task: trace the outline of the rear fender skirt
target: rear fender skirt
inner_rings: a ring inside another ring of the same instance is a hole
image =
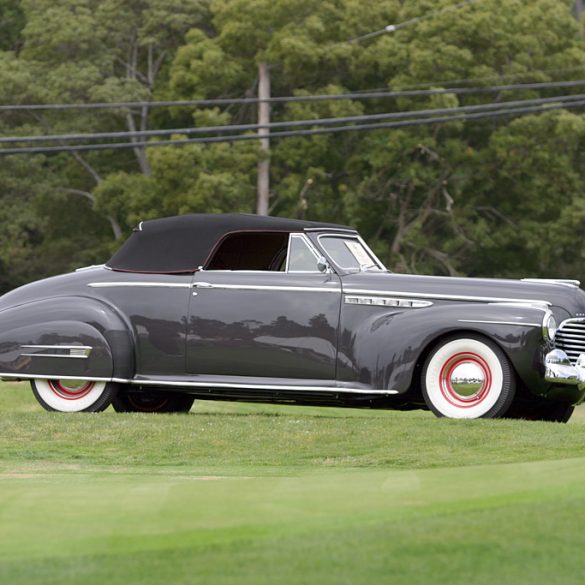
[[[410,309],[379,307],[371,305],[343,305],[338,364],[338,380],[363,383],[379,388],[393,388],[404,394],[412,387],[417,363],[424,359],[425,353],[443,337],[452,334],[471,332],[483,335],[497,343],[504,351],[521,378],[529,387],[544,390],[544,377],[543,355],[548,346],[543,337],[542,324],[546,309],[520,304],[476,304],[446,303],[426,308]]]
[[[86,297],[57,297],[19,305],[0,312],[0,372],[31,375],[35,374],[107,378],[131,378],[134,374],[134,361],[133,340],[128,326],[114,308],[100,301]]]

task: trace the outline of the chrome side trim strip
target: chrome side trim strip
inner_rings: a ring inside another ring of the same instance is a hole
[[[94,348],[92,346],[72,345],[21,345],[20,347],[23,349],[56,349],[79,350],[86,350],[90,351]]]
[[[566,286],[572,288],[579,288],[581,284],[580,280],[572,279],[559,279],[537,278],[525,278],[521,279],[522,282],[541,283],[556,284]]]
[[[123,287],[145,287],[168,288],[190,288],[190,283],[177,283],[155,282],[143,282],[139,281],[133,282],[125,282],[114,281],[110,282],[96,282],[88,283],[88,286],[94,288]]]
[[[291,292],[295,291],[302,292],[311,292],[342,293],[341,288],[337,287],[313,287],[291,286],[265,285],[241,285],[217,283],[208,285],[201,288],[208,288],[230,290],[246,290],[269,291],[274,291]],[[193,288],[199,288],[199,284],[197,282],[193,283]],[[207,285],[210,283],[202,283],[201,284]]]
[[[227,388],[242,389],[271,390],[280,391],[284,390],[293,391],[309,391],[320,392],[343,393],[366,394],[382,394],[389,395],[399,393],[395,390],[371,390],[331,387],[309,386],[279,385],[267,385],[253,384],[205,382],[180,382],[168,381],[146,380],[131,380],[126,383],[138,385],[149,385],[179,387],[212,388]]]
[[[76,376],[54,375],[46,375],[36,374],[32,375],[28,374],[4,373],[0,373],[0,379],[49,379],[72,380],[78,380],[102,382],[109,382],[114,381],[128,383],[128,380],[121,380],[105,377]]]
[[[519,301],[517,302],[498,302],[490,303],[488,304],[499,306],[527,308],[534,309],[542,311],[547,312],[549,311],[548,307],[552,304],[543,301],[539,301],[525,302]]]
[[[372,306],[385,306],[407,308],[425,308],[433,305],[433,303],[429,301],[406,299],[402,299],[387,297],[350,296],[346,295],[343,300],[347,304],[352,304]]]
[[[217,284],[193,282],[193,284],[185,283],[140,282],[95,282],[93,283],[87,283],[89,287],[96,288],[119,287],[146,287],[169,288],[208,288],[230,290],[246,290],[269,291],[276,291],[289,292],[293,291],[304,292],[316,292],[341,293],[341,288],[337,287],[313,287],[291,286],[265,285],[242,285],[217,283]]]
[[[503,321],[487,320],[477,320],[459,319],[458,321],[462,323],[468,323],[491,324],[508,325],[519,326],[532,327],[536,327],[541,328],[542,324],[522,322]]]
[[[189,382],[181,382],[154,380],[144,380],[111,378],[80,376],[46,375],[37,374],[33,375],[26,374],[6,373],[0,373],[0,379],[8,378],[15,379],[48,379],[81,380],[103,382],[114,382],[127,384],[193,388],[223,388],[267,390],[284,391],[284,390],[297,391],[327,392],[334,393],[394,395],[400,393],[396,390],[371,390],[331,387],[307,386],[281,385],[264,385],[229,383]]]
[[[21,356],[28,357],[32,357],[55,358],[65,358],[86,359],[89,357],[88,355],[60,354],[33,353],[22,353]]]
[[[536,303],[551,306],[550,302],[542,300],[519,299],[491,297],[456,295],[451,295],[436,293],[424,293],[393,291],[383,291],[367,289],[345,289],[344,293],[383,296],[389,296],[410,297],[428,299],[445,300],[468,301],[492,303],[493,302],[502,302],[515,304],[519,303],[530,304]]]
[[[37,352],[38,353],[23,353],[20,355],[27,357],[46,357],[87,359],[93,349],[93,346],[70,345],[20,345],[21,349],[27,349],[52,350],[56,351],[61,350],[65,350],[69,353],[60,353],[62,354]]]

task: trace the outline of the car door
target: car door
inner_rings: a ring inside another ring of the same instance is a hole
[[[273,258],[265,270],[203,270],[196,273],[193,278],[187,330],[187,373],[209,376],[248,376],[260,378],[335,380],[337,344],[341,295],[341,284],[336,274],[320,272],[317,266],[319,255],[303,234],[291,234],[286,248]],[[261,234],[255,234],[255,246],[261,247]]]
[[[115,307],[118,312],[122,314],[131,327],[135,346],[135,371],[137,375],[149,376],[183,376],[185,371],[186,325],[187,321],[192,279],[191,275],[125,273],[121,272],[104,271],[107,276],[89,284],[97,298],[101,298],[110,306]]]

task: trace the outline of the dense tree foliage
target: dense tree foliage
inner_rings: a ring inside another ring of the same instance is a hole
[[[448,87],[579,79],[585,74],[585,48],[571,10],[573,0],[483,0],[452,11],[455,0],[0,0],[0,104],[217,98],[255,96],[259,63],[269,63],[274,95],[338,94],[377,88]],[[585,230],[585,118],[578,110],[388,130],[286,138],[271,141],[271,214],[356,224],[390,268],[398,271],[496,276],[565,276],[585,278],[585,247],[581,235]],[[262,155],[256,141],[96,152],[9,156],[0,159],[0,288],[4,290],[28,280],[87,263],[104,261],[138,220],[178,213],[254,210],[257,164]],[[1,136],[178,128],[257,121],[255,105],[225,107],[14,112],[0,112]],[[557,95],[569,90],[530,91],[366,100],[347,100],[274,104],[273,121],[295,120],[472,105],[480,103]],[[360,41],[350,40],[392,23],[401,23],[424,16],[409,27]]]

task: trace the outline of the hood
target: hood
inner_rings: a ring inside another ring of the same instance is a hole
[[[564,318],[579,316],[585,316],[585,292],[573,285],[567,283],[544,281],[537,282],[517,280],[422,276],[387,273],[366,272],[357,274],[349,274],[343,278],[344,292],[362,292],[371,291],[393,293],[415,297],[460,302],[544,302],[549,303],[559,317]]]

